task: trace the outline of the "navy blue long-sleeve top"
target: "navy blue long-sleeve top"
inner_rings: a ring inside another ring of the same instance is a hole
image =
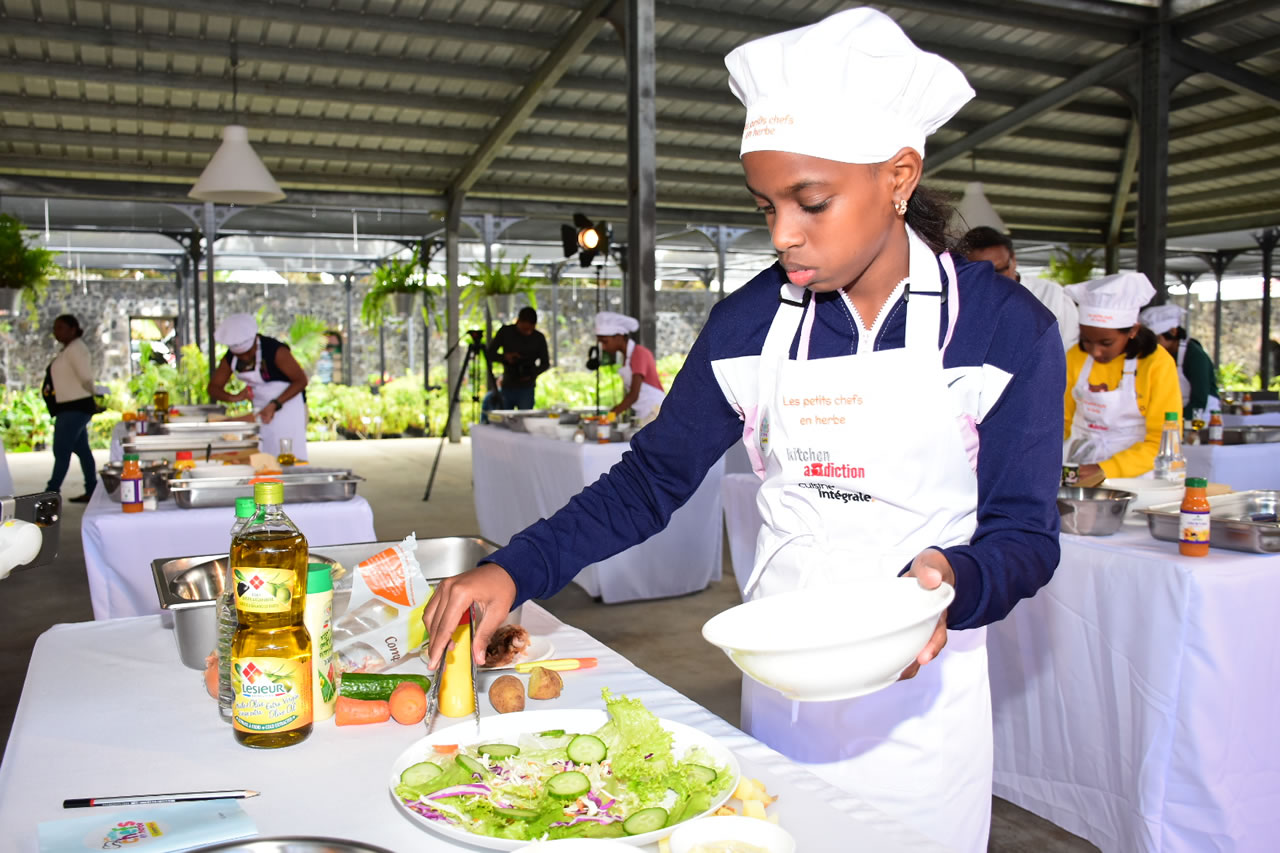
[[[988,262],[958,265],[959,313],[943,362],[952,395],[979,426],[977,527],[969,543],[941,549],[956,573],[956,596],[948,612],[949,628],[975,628],[1002,619],[1020,599],[1031,596],[1049,580],[1059,559],[1057,493],[1060,476],[1065,360],[1055,318],[1024,287],[995,273]],[[776,264],[716,305],[674,382],[656,420],[636,434],[620,462],[550,518],[537,521],[488,558],[511,574],[517,589],[516,603],[554,595],[585,567],[627,549],[660,531],[701,483],[710,467],[743,435],[742,413],[756,404],[758,365],[765,337],[777,309],[785,272]],[[895,293],[870,332],[860,327],[843,293],[816,294],[809,358],[856,355],[859,334],[873,334],[875,351],[904,347],[907,300]],[[941,344],[952,305],[944,305],[938,340]],[[911,411],[883,413],[886,418],[911,418]],[[795,359],[800,333],[798,327],[790,355]]]

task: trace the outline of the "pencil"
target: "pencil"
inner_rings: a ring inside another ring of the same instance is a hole
[[[129,806],[222,799],[239,799],[259,796],[259,792],[252,790],[226,790],[220,791],[187,792],[66,799],[63,803],[64,809],[107,806]]]

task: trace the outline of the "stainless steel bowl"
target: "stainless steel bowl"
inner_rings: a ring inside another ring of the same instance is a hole
[[[157,500],[167,500],[170,496],[169,477],[173,474],[168,460],[151,460],[140,463],[143,474],[144,497],[154,495]],[[110,498],[116,502],[120,502],[119,492],[123,463],[112,462],[103,467],[99,473],[100,479]]]
[[[300,837],[279,837],[250,839],[221,843],[211,846],[195,848],[200,853],[270,853],[391,853],[385,849],[360,842],[331,838]]]
[[[1137,496],[1131,492],[1104,488],[1060,487],[1057,498],[1062,532],[1080,535],[1104,536],[1114,534],[1123,523],[1128,506]]]

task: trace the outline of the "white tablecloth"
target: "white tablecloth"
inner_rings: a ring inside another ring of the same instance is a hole
[[[1180,558],[1176,544],[1153,540],[1142,525],[1132,522],[1113,537],[1062,536],[1062,561],[1051,583],[988,630],[995,733],[995,793],[1095,843],[1105,852],[1275,851],[1280,843],[1280,726],[1276,726],[1276,688],[1280,683],[1280,649],[1274,639],[1275,608],[1280,596],[1280,557],[1214,549],[1207,558]]]
[[[41,821],[82,816],[84,812],[62,810],[63,798],[149,792],[251,788],[262,792],[260,797],[239,801],[263,835],[307,835],[355,839],[401,853],[460,850],[399,813],[388,791],[389,769],[398,755],[423,736],[423,726],[382,725],[340,728],[325,720],[301,745],[279,750],[252,750],[235,744],[230,726],[221,721],[199,675],[179,664],[175,644],[158,616],[56,626],[38,639],[0,772],[0,825],[6,827],[4,850],[36,852],[35,827]],[[523,623],[533,634],[550,636],[558,655],[598,657],[598,668],[565,675],[565,691],[558,699],[531,703],[539,708],[601,708],[601,687],[642,700],[654,713],[711,734],[737,754],[744,774],[762,780],[779,799],[771,808],[805,853],[846,852],[943,853],[934,843],[833,788],[645,673],[580,631],[564,625],[532,603],[525,608]],[[484,698],[492,675],[483,675],[478,686],[484,716],[495,713]],[[424,672],[416,659],[405,666]]]
[[[14,492],[14,484],[7,463],[7,456],[4,446],[3,440],[0,440],[0,496],[12,496]]]
[[[1280,412],[1271,411],[1266,413],[1250,415],[1226,414],[1221,415],[1224,426],[1276,425],[1280,423]]]
[[[1229,445],[1189,445],[1182,448],[1187,460],[1187,476],[1207,477],[1210,482],[1227,484],[1235,491],[1258,489],[1280,489],[1280,442],[1268,443]]]
[[[156,510],[132,514],[123,514],[120,504],[111,501],[104,488],[96,489],[85,511],[80,530],[95,620],[160,613],[158,597],[152,577],[151,561],[158,558],[226,553],[230,544],[229,532],[235,519],[232,508],[180,509],[172,500],[160,501]],[[375,541],[372,511],[367,501],[358,495],[348,501],[286,504],[285,511],[313,545]]]
[[[539,519],[549,517],[618,462],[629,444],[578,444],[513,431],[497,426],[474,426],[471,435],[475,509],[482,536],[504,546],[511,537]],[[590,594],[608,603],[681,595],[701,590],[721,576],[722,537],[716,520],[721,516],[719,487],[724,460],[718,461],[690,500],[674,513],[667,528],[643,543],[582,571],[574,580]]]

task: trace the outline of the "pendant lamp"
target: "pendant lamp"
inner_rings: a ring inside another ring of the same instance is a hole
[[[196,183],[189,192],[189,197],[202,201],[227,204],[251,205],[271,203],[284,199],[285,194],[249,143],[247,128],[234,120],[237,113],[236,59],[235,46],[233,42],[231,56],[233,91],[233,123],[223,127],[223,141],[206,166]]]
[[[994,228],[1002,233],[1006,233],[1005,223],[986,197],[983,184],[978,181],[967,183],[961,200],[956,206],[951,228],[952,232],[961,235],[974,228],[984,226]]]

